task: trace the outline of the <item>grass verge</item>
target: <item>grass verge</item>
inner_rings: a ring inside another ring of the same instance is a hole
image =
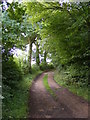
[[[18,89],[9,91],[12,93],[12,97],[11,97],[5,101],[5,104],[3,106],[3,119],[4,119],[13,118],[11,119],[18,118],[25,118],[27,117],[28,107],[28,103],[29,91],[30,87],[32,84],[33,79],[39,74],[43,72],[39,70],[37,71],[33,70],[32,74],[28,74],[23,76],[23,80],[18,83]],[[7,94],[9,94],[8,91]]]
[[[69,89],[69,91],[71,91],[73,93],[78,95],[79,96],[83,97],[85,100],[90,101],[90,97],[88,97],[90,93],[90,92],[89,92],[87,87],[79,87],[74,84],[73,86],[73,84],[67,85],[65,78],[66,76],[62,73],[64,72],[61,72],[55,71],[54,78],[55,81],[60,85],[65,87]]]
[[[48,83],[48,75],[46,74],[43,79],[43,82],[46,89],[56,100],[56,95],[52,89],[50,87]]]

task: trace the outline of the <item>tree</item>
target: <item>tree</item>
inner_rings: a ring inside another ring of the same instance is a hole
[[[54,64],[55,65],[59,66],[59,64],[67,68],[69,68],[69,66],[73,66],[72,68],[73,70],[71,71],[74,71],[74,69],[79,72],[78,76],[80,77],[81,76],[85,78],[87,81],[87,78],[89,63],[90,53],[89,55],[90,50],[88,36],[88,27],[89,23],[88,8],[88,2],[72,3],[64,3],[60,4],[59,2],[42,3],[38,2],[36,3],[27,3],[27,10],[26,10],[29,15],[31,14],[32,16],[31,20],[34,22],[38,23],[38,21],[41,25],[42,26],[38,25],[38,29],[42,40],[44,44],[46,38],[47,40],[47,44],[45,43],[47,45],[44,45],[47,51],[51,53]],[[74,74],[70,76],[76,76],[77,72]],[[82,71],[83,74],[82,75],[80,71]],[[36,11],[37,9],[37,13]],[[85,72],[86,70],[87,72]],[[81,66],[83,67],[80,67]]]
[[[35,39],[37,35],[38,34],[34,33],[30,36],[29,37],[28,39],[29,43],[29,58],[28,56],[29,64],[29,72],[31,72],[31,66],[32,54],[32,45],[35,41]]]
[[[39,67],[40,62],[39,55],[39,44],[37,39],[36,44],[36,63]]]
[[[21,22],[23,21],[23,17],[25,13],[25,9],[21,6],[22,5],[17,3],[17,2],[15,3],[13,3],[9,5],[8,9],[3,12],[2,15],[2,19],[3,17],[2,22],[2,38],[3,50],[4,52],[2,54],[4,59],[2,60],[6,60],[9,59],[10,56],[14,56],[11,54],[10,53],[11,48],[15,47],[13,46],[18,46],[21,41],[20,37],[22,32],[21,28],[22,28]],[[23,13],[19,13],[19,9],[20,11]],[[17,45],[16,43],[17,41]]]

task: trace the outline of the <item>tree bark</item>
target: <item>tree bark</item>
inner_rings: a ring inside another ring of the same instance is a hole
[[[36,43],[36,63],[39,67],[40,62],[39,55],[39,45],[37,40]]]
[[[44,64],[48,64],[46,62],[47,52],[45,50],[44,55]]]
[[[31,66],[32,54],[32,43],[30,39],[29,40],[29,55],[28,59],[29,63],[29,72],[31,72]]]

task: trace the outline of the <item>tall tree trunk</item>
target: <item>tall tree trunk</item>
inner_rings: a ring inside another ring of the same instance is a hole
[[[29,72],[31,72],[31,66],[32,54],[32,43],[30,39],[29,40],[29,55],[28,59],[29,63]]]
[[[44,63],[47,64],[46,62],[47,52],[45,50],[44,55]]]
[[[40,62],[39,55],[39,45],[37,40],[36,43],[36,63],[39,67]]]

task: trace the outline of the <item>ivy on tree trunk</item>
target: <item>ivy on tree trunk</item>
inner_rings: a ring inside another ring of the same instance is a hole
[[[37,40],[36,43],[36,63],[39,67],[40,62],[39,57],[39,45]]]
[[[31,66],[32,54],[32,42],[30,38],[29,40],[29,55],[28,59],[29,63],[29,72],[31,72]]]
[[[47,53],[45,49],[44,56],[44,64],[48,64],[46,62]]]

